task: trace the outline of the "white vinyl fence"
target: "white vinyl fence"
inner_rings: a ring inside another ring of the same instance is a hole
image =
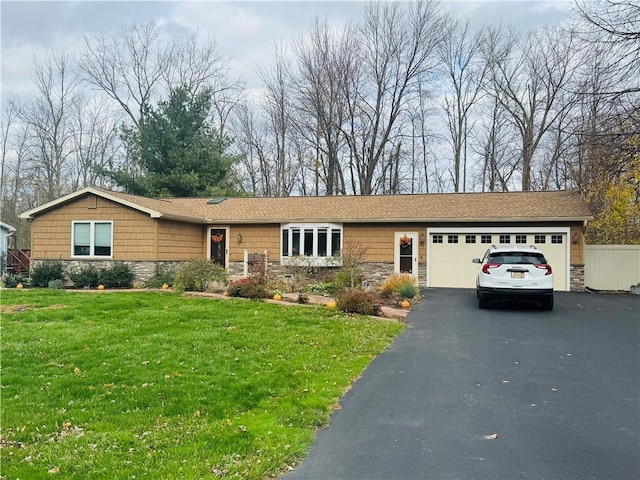
[[[640,284],[640,245],[585,245],[585,286],[590,289],[603,290],[630,291],[630,286]]]

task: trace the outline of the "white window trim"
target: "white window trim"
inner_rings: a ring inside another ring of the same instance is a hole
[[[332,250],[331,238],[333,229],[340,230],[340,252],[344,246],[344,233],[343,224],[325,223],[289,223],[280,225],[280,245],[279,250],[282,265],[293,266],[324,266],[326,267],[342,265],[342,258],[329,255]],[[305,255],[292,255],[293,241],[293,229],[300,229],[300,250],[304,253],[304,230],[312,229],[314,238],[313,255],[309,256]],[[327,229],[327,256],[320,257],[317,253],[318,245],[318,229]],[[288,229],[288,236],[289,256],[282,255],[282,231]]]
[[[206,243],[207,253],[207,259],[211,260],[212,251],[211,250],[211,236],[213,230],[224,230],[225,244],[225,268],[228,272],[229,268],[229,264],[230,234],[230,225],[207,225],[207,239]]]
[[[109,220],[79,220],[75,221],[72,221],[71,228],[71,257],[79,259],[112,259],[114,250],[113,239],[113,221]],[[95,255],[95,224],[110,224],[110,239],[111,255]],[[90,224],[90,251],[89,255],[75,255],[75,224],[86,224]]]
[[[400,266],[400,240],[404,235],[411,239],[413,248],[412,249],[412,272],[410,275],[414,277],[417,283],[419,280],[419,266],[418,257],[420,253],[419,250],[419,232],[394,232],[394,273],[401,273]]]

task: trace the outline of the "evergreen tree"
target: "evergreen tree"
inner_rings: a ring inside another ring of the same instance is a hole
[[[208,121],[212,94],[210,90],[205,90],[192,96],[184,86],[172,91],[168,101],[160,101],[155,109],[149,106],[144,106],[142,116],[137,127],[123,127],[122,137],[135,170],[121,170],[108,173],[111,178],[129,193],[147,196],[167,196],[184,197],[223,194],[231,190],[229,175],[234,158],[224,154],[227,143]]]

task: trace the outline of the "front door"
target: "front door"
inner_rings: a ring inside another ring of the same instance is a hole
[[[218,264],[225,268],[226,268],[226,254],[227,232],[225,228],[212,228],[210,231],[210,258],[213,262]]]
[[[406,273],[411,275],[418,279],[418,232],[395,232],[395,239],[394,271],[397,273]]]

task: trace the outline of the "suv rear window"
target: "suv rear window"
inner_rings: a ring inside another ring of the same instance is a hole
[[[496,253],[490,254],[489,261],[490,263],[509,264],[546,264],[547,262],[544,256],[538,253],[524,252],[503,252],[501,253]]]

